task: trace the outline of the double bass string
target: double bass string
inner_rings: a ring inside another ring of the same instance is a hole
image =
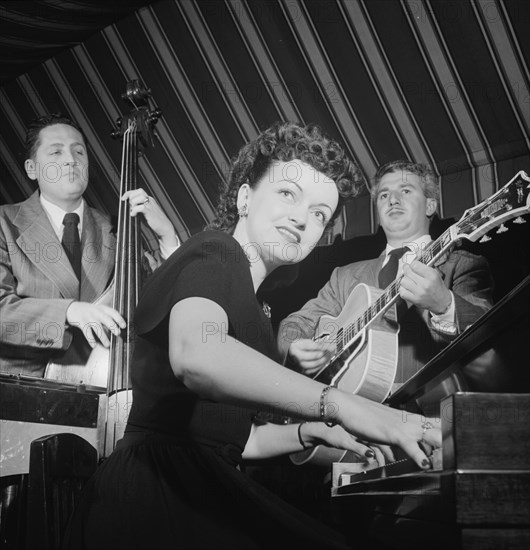
[[[109,411],[113,410],[119,421],[121,416],[127,416],[129,408],[129,344],[132,340],[132,316],[137,297],[136,285],[137,277],[136,269],[138,257],[134,253],[138,241],[136,233],[137,221],[128,214],[129,204],[120,200],[118,215],[117,248],[115,263],[115,271],[113,306],[126,320],[125,339],[122,333],[117,336],[111,333],[110,340],[110,346],[108,379],[106,392],[107,396],[107,405],[105,425],[105,456],[110,435],[113,449],[115,442],[115,433],[108,435]],[[120,198],[127,191],[136,189],[136,143],[135,134],[136,124],[135,120],[129,120],[128,126],[123,135],[121,175],[120,182]],[[125,410],[120,410],[119,393],[123,388],[126,392]]]
[[[103,454],[107,457],[107,450],[113,451],[117,438],[121,436],[119,425],[123,426],[126,422],[132,398],[130,387],[130,366],[135,338],[135,329],[133,323],[134,312],[139,296],[142,270],[140,246],[140,224],[137,216],[132,217],[129,212],[130,202],[119,200],[116,254],[113,287],[113,306],[122,316],[126,322],[126,328],[121,331],[118,336],[110,335],[110,348],[108,356],[108,366],[106,396],[106,411],[104,415],[104,431]],[[128,191],[137,189],[138,167],[138,153],[152,143],[152,127],[163,113],[158,109],[150,111],[148,104],[150,93],[137,79],[127,82],[126,91],[121,98],[134,106],[127,116],[117,119],[117,128],[111,135],[116,138],[122,137],[122,156],[120,180],[120,198]]]

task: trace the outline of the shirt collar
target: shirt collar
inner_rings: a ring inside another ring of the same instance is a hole
[[[58,206],[45,199],[40,193],[40,198],[41,204],[48,217],[53,228],[60,242],[61,240],[64,229],[63,222],[64,217],[67,212]],[[80,236],[81,236],[82,232],[84,208],[84,200],[82,200],[80,206],[72,212],[79,214],[80,222],[78,227]]]

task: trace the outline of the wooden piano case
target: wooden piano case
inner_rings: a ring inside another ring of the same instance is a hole
[[[27,519],[28,508],[27,501],[30,495],[35,493],[29,485],[32,461],[31,457],[32,443],[45,437],[66,436],[67,441],[70,437],[76,436],[96,454],[100,437],[99,433],[101,429],[98,424],[101,408],[101,389],[87,386],[66,384],[27,376],[19,376],[0,374],[0,548],[8,550],[21,550],[29,547],[42,549],[50,547],[42,538],[36,544],[25,546],[35,533]],[[38,511],[44,511],[45,502],[40,500],[34,504]],[[37,514],[33,513],[30,519],[34,520]]]
[[[528,342],[530,334],[530,276],[390,397],[389,404],[411,411],[440,416],[443,437],[441,469],[426,472],[412,471],[393,476],[392,467],[385,468],[384,478],[375,475],[333,476],[332,501],[339,523],[354,547],[386,550],[395,549],[440,549],[459,548],[467,550],[530,548],[530,370],[528,366]]]
[[[527,548],[530,539],[530,394],[456,393],[442,400],[443,468],[437,471],[420,472],[337,485],[332,488],[333,496],[348,502],[341,504],[343,521],[348,521],[345,514],[351,513],[357,503],[373,513],[374,518],[370,520],[370,532],[362,535],[376,548],[425,548],[427,540],[429,548]],[[351,515],[352,525],[356,519]]]

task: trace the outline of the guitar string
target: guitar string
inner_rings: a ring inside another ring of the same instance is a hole
[[[339,330],[335,338],[328,342],[336,345],[336,353],[341,353],[351,342],[356,335],[363,329],[388,306],[389,306],[398,293],[399,284],[401,276],[389,285],[383,294],[379,297],[358,317],[346,327]],[[427,265],[443,251],[443,237],[450,234],[448,229],[427,249],[421,255],[417,260]],[[339,341],[343,342],[340,347],[337,345]]]
[[[397,296],[399,284],[401,277],[389,285],[389,286],[382,295],[369,306],[365,312],[346,327],[339,329],[336,336],[328,342],[336,345],[335,357],[346,349],[352,342],[355,336],[383,311],[392,301]],[[429,265],[444,253],[458,238],[451,238],[450,232],[454,228],[460,228],[460,235],[464,232],[471,232],[481,226],[475,221],[469,221],[469,216],[464,220],[460,220],[450,227],[421,254],[418,260],[424,264]],[[483,212],[489,206],[500,199],[504,195],[509,195],[512,188],[508,189],[511,183],[510,181],[504,189],[500,190],[488,199],[479,205],[471,212],[475,218],[479,212]],[[491,220],[491,214],[478,219],[483,221],[482,226]],[[496,211],[497,217],[499,212],[510,210],[504,207]],[[444,246],[447,237],[449,244]],[[339,340],[341,344],[339,348],[338,344]]]
[[[328,342],[336,345],[336,354],[341,353],[352,341],[357,334],[362,330],[389,305],[397,295],[399,284],[401,278],[398,278],[387,288],[383,294],[379,297],[358,317],[346,327],[339,329],[336,336]],[[431,247],[424,251],[418,259],[423,264],[428,265],[443,253],[446,247],[443,244],[446,238],[450,238],[451,228],[456,227],[460,228],[460,233],[476,229],[477,227],[477,222],[471,222],[467,219],[461,220],[449,228],[437,239],[433,243]],[[482,208],[477,209],[472,213],[476,216],[479,211],[483,211],[488,205],[496,201],[503,195],[509,194],[506,188],[495,194],[482,204]],[[483,219],[486,224],[492,217],[486,216]],[[452,243],[453,239],[449,239],[450,242],[449,247]],[[338,344],[339,340],[341,343],[340,347]]]

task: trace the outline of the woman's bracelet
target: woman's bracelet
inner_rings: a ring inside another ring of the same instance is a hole
[[[334,387],[332,386],[327,386],[323,388],[320,397],[320,406],[319,408],[320,418],[328,427],[332,427],[337,423],[332,420],[330,420],[330,416],[334,416],[328,414],[328,409],[330,405],[327,401],[327,395],[329,391]]]
[[[298,424],[298,430],[297,428],[298,438],[300,443],[304,450],[311,448],[311,446],[306,444],[303,439],[302,436],[301,432],[301,428],[303,424],[308,423],[306,422],[305,421]]]

